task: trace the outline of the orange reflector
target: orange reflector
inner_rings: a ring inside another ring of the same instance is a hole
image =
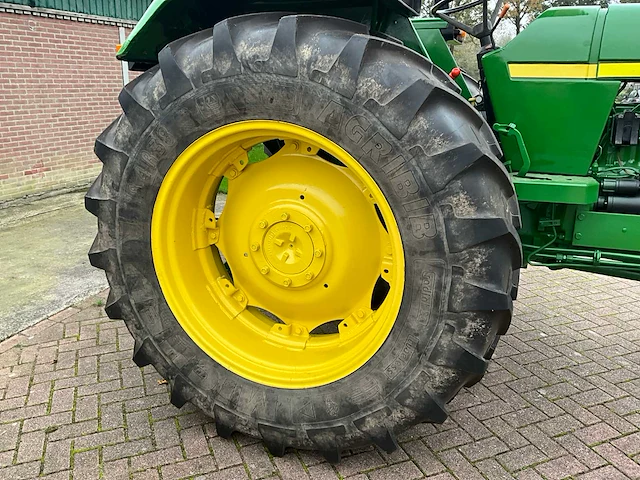
[[[116,53],[118,53],[122,46],[122,44],[117,44],[116,47]]]

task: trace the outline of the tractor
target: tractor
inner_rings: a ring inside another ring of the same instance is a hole
[[[151,364],[169,384],[171,402],[179,408],[189,401],[214,418],[218,434],[226,439],[236,431],[261,438],[275,457],[292,448],[317,450],[331,463],[339,462],[342,451],[372,444],[389,453],[397,447],[397,434],[420,422],[442,423],[447,417],[447,405],[462,388],[480,382],[499,339],[509,328],[521,269],[529,265],[575,269],[631,279],[640,279],[640,107],[617,100],[626,83],[640,80],[640,5],[583,6],[548,9],[505,46],[497,48],[492,35],[505,10],[477,0],[453,7],[445,0],[434,5],[431,18],[417,18],[421,0],[241,0],[234,2],[154,0],[116,56],[140,73],[118,96],[123,112],[97,139],[94,149],[104,168],[86,195],[86,208],[98,218],[98,233],[89,253],[91,264],[105,271],[111,288],[105,310],[110,318],[124,320],[135,341],[133,360],[140,368]],[[478,80],[460,72],[448,46],[464,33],[480,40]],[[483,8],[478,26],[459,21],[461,10]]]

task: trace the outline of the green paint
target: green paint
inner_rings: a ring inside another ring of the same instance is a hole
[[[448,24],[442,20],[431,18],[418,18],[411,21],[430,58],[435,64],[448,73],[454,68],[458,66],[448,46],[441,33],[440,29],[445,28]],[[462,91],[462,95],[469,100],[472,96],[462,74],[455,80]]]
[[[602,43],[600,49],[600,60],[610,61],[615,60],[638,61],[640,54],[640,35],[638,34],[640,27],[640,7],[636,4],[618,4],[609,6],[602,38]]]
[[[591,78],[510,78],[509,64],[597,64],[600,60],[640,62],[640,35],[636,34],[640,20],[640,5],[611,5],[608,11],[593,5],[548,9],[506,46],[486,54],[482,61],[488,89],[484,96],[494,112],[493,122],[504,154],[504,162],[513,171],[512,178],[520,204],[522,223],[520,234],[523,245],[525,262],[555,268],[568,268],[640,279],[640,216],[595,212],[600,179],[630,177],[640,172],[640,152],[637,146],[617,146],[611,144],[612,115],[630,108],[614,104],[622,79],[606,80]],[[224,4],[194,0],[155,0],[119,53],[119,59],[151,65],[157,63],[157,53],[169,42],[212,26],[223,19],[239,14],[282,10],[342,17],[367,25],[372,33],[392,36],[448,73],[457,65],[440,31],[447,23],[436,19],[409,19],[406,9],[398,8],[395,0],[326,0],[307,2],[280,0],[249,0]],[[469,87],[462,76],[455,79],[466,99],[471,97]],[[251,151],[251,161],[259,161],[265,155]],[[226,192],[226,178],[219,190]]]
[[[639,246],[640,232],[640,215],[634,215],[598,212],[589,212],[579,213],[576,218],[575,231],[572,242],[575,246],[600,248],[616,250],[628,250],[633,251],[638,250]]]
[[[539,202],[565,204],[590,205],[597,202],[599,189],[599,182],[591,177],[567,176],[544,174],[530,174],[525,177],[521,177],[516,175],[512,175],[512,179],[516,188],[519,201],[524,202]]]

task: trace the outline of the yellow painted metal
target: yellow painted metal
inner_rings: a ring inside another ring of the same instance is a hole
[[[640,63],[636,62],[602,62],[598,64],[570,64],[548,63],[529,63],[525,64],[511,63],[508,65],[510,78],[542,78],[571,79],[620,78],[640,78]]]
[[[373,356],[387,338],[398,314],[404,291],[404,255],[399,230],[392,211],[379,186],[357,160],[328,138],[305,128],[285,122],[260,120],[232,123],[200,137],[181,154],[165,176],[154,207],[152,222],[152,253],[157,276],[168,305],[182,327],[202,350],[223,366],[250,381],[281,388],[308,388],[327,384],[352,374]],[[270,139],[284,139],[285,145],[278,153],[260,163],[248,164],[247,152],[255,145]],[[219,219],[213,213],[216,192],[223,175],[229,182],[227,202]],[[390,290],[380,307],[372,310],[372,292],[380,277],[389,282]],[[318,328],[332,322],[338,323],[337,333],[320,334]],[[329,162],[318,155],[322,149],[340,162]],[[386,230],[378,218],[376,206],[385,222]],[[229,276],[223,257],[231,272]]]
[[[596,78],[597,68],[597,64],[564,64],[542,63],[533,63],[523,64],[511,63],[508,65],[510,78],[586,78],[584,79]]]
[[[640,62],[616,62],[614,63],[600,63],[598,70],[598,78],[640,78]]]

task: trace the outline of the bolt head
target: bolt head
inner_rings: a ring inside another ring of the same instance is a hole
[[[316,258],[320,258],[323,254],[323,251],[318,249],[319,250],[315,250],[314,254]]]
[[[304,231],[308,233],[312,231],[313,228],[312,225],[305,225],[304,227]]]
[[[283,281],[283,284],[285,287],[289,287],[291,284],[291,280],[289,278],[285,278]]]
[[[238,173],[236,169],[231,169],[228,174],[229,178],[233,178],[237,177]]]
[[[262,266],[260,270],[262,274],[266,275],[267,274],[270,272],[270,268],[267,266]]]
[[[583,220],[586,218],[585,214],[582,214],[582,213],[578,215],[578,220],[582,221]]]
[[[312,280],[314,278],[314,274],[311,272],[307,272],[305,275],[306,280]]]
[[[252,244],[250,248],[254,252],[258,251],[260,247],[259,246],[258,244]]]
[[[365,314],[365,312],[361,309],[360,308],[357,312],[357,316],[360,318],[364,318]]]
[[[576,233],[575,236],[576,239],[579,240],[582,238],[582,234],[580,233]]]
[[[239,300],[237,301],[244,302],[245,298],[243,295],[239,295],[237,299]]]
[[[258,225],[261,229],[265,229],[268,225],[268,222],[265,220],[261,220]]]
[[[289,214],[287,213],[282,213],[281,218],[284,222],[285,221],[289,219]]]

